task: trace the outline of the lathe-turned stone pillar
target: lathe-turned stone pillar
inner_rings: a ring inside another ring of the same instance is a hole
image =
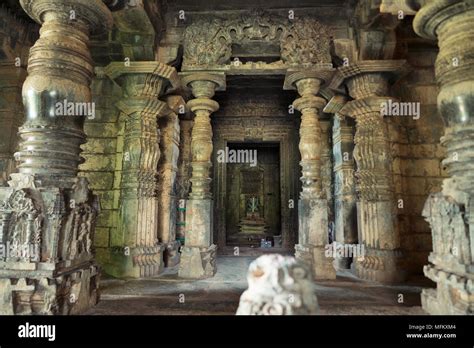
[[[223,90],[225,86],[225,75],[217,73],[183,73],[182,83],[190,88],[195,98],[189,101],[187,105],[195,115],[192,133],[191,149],[192,155],[192,175],[190,180],[192,184],[190,197],[186,205],[186,228],[185,245],[182,249],[179,276],[186,278],[201,278],[212,277],[216,271],[216,246],[212,241],[213,229],[213,204],[211,186],[210,169],[212,165],[211,158],[213,149],[212,136],[212,129],[210,115],[219,109],[218,103],[211,99],[214,95],[216,90]]]
[[[299,223],[299,240],[296,246],[296,257],[310,264],[315,279],[334,279],[336,275],[335,270],[332,264],[333,258],[325,256],[325,249],[329,243],[328,228],[328,207],[325,190],[323,190],[321,173],[322,163],[322,133],[319,119],[321,111],[326,103],[325,99],[317,96],[322,85],[331,78],[333,72],[331,68],[326,70],[302,71],[289,71],[286,76],[284,89],[296,89],[301,97],[294,101],[293,106],[301,112],[300,137],[299,147],[301,155],[302,178],[301,176],[302,188],[298,205]]]
[[[19,162],[18,173],[11,175],[10,188],[0,188],[0,241],[4,252],[0,257],[0,314],[74,314],[82,312],[98,301],[98,286],[99,270],[95,262],[92,247],[95,220],[98,210],[97,198],[89,191],[87,181],[77,176],[78,166],[82,161],[80,145],[86,141],[83,130],[84,116],[90,116],[91,94],[90,85],[93,74],[93,64],[88,47],[90,35],[106,31],[111,27],[112,17],[106,6],[98,0],[20,0],[21,4],[27,14],[41,24],[40,37],[30,51],[28,70],[29,74],[23,86],[23,99],[26,111],[26,121],[20,129],[21,142],[19,151],[15,155]]]
[[[177,111],[186,104],[181,96],[171,96],[166,99],[171,112],[167,115],[159,119],[159,124],[161,132],[161,140],[160,142],[161,156],[158,168],[158,195],[159,199],[158,240],[165,245],[164,258],[165,267],[173,267],[179,263],[180,255],[179,251],[180,243],[176,241],[176,227],[178,211],[178,207],[176,187],[176,180],[178,169],[179,146],[180,140],[180,126]]]
[[[446,125],[446,131],[441,143],[447,148],[447,155],[443,163],[451,177],[444,180],[442,192],[430,195],[424,207],[423,214],[432,227],[433,251],[429,257],[430,264],[424,267],[425,275],[437,283],[437,289],[425,289],[422,293],[422,305],[424,310],[432,314],[474,314],[474,123],[474,2],[467,0],[463,1],[441,0],[439,1],[427,1],[417,14],[414,21],[415,31],[421,36],[432,39],[438,38],[440,51],[436,61],[435,69],[440,92],[438,98],[438,107]]]
[[[339,68],[338,78],[334,81],[345,80],[350,94],[355,100],[348,103],[340,110],[340,114],[354,118],[356,122],[354,157],[357,165],[356,177],[358,182],[356,186],[359,199],[357,205],[359,243],[363,243],[365,254],[355,260],[355,268],[358,276],[363,279],[384,282],[398,282],[403,280],[405,276],[403,269],[399,235],[391,165],[390,146],[387,127],[382,116],[383,106],[393,98],[389,97],[389,79],[402,70],[405,61],[390,61],[360,61],[347,67]]]
[[[355,123],[353,119],[339,114],[340,109],[347,103],[347,97],[340,95],[335,95],[328,103],[323,111],[334,114],[333,129],[333,135],[334,181],[335,239],[338,244],[349,245],[354,245],[358,243],[357,226],[357,199],[355,183],[355,163],[353,155],[354,145],[354,137]],[[341,256],[337,255],[335,259],[335,265],[336,269],[349,269],[352,262],[352,256]]]
[[[119,237],[114,239],[123,240],[120,250],[110,256],[115,267],[109,267],[109,272],[116,277],[148,277],[157,275],[163,270],[163,254],[164,246],[158,241],[158,231],[159,205],[157,192],[158,186],[158,165],[160,157],[160,131],[158,127],[158,118],[170,113],[167,103],[158,99],[167,89],[177,87],[179,82],[176,71],[173,67],[155,61],[151,62],[131,62],[128,66],[121,62],[113,62],[106,67],[106,73],[120,84],[124,91],[124,98],[116,105],[126,116],[124,134],[124,146],[123,150],[120,204],[118,229]]]

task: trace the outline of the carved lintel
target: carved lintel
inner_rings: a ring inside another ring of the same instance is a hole
[[[244,45],[256,42],[271,43],[280,48],[280,55],[283,62],[289,66],[310,66],[321,64],[331,63],[330,45],[331,41],[329,28],[315,19],[307,16],[302,16],[296,21],[290,21],[287,16],[281,16],[271,15],[263,11],[258,11],[224,19],[215,17],[198,19],[186,28],[184,36],[184,59],[183,66],[187,69],[193,69],[222,66],[229,63],[232,53],[232,45]]]

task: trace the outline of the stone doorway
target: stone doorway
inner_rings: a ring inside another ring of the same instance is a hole
[[[226,163],[227,171],[226,200],[225,198],[226,212],[226,245],[243,247],[260,248],[262,239],[267,240],[268,246],[281,247],[281,222],[280,167],[280,150],[279,143],[231,143],[227,146],[230,154],[234,155],[237,163]],[[245,157],[250,160],[245,163]]]

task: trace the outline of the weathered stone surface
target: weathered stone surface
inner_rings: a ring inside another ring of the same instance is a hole
[[[299,214],[299,239],[298,243],[295,247],[295,254],[296,258],[306,262],[309,266],[314,278],[319,279],[336,279],[336,272],[332,264],[334,258],[325,256],[325,247],[329,244],[328,235],[327,206],[326,200],[320,199],[300,199],[298,204]]]
[[[181,248],[181,258],[178,276],[180,277],[185,278],[199,279],[213,277],[215,274],[217,269],[216,262],[216,246],[212,245],[209,247],[201,247],[195,246],[191,247],[185,246]]]
[[[318,302],[314,290],[311,272],[305,264],[292,257],[285,257],[275,254],[261,256],[250,264],[247,277],[249,287],[241,296],[237,315],[309,315],[318,313]]]
[[[0,302],[0,314],[74,314],[82,312],[98,301],[99,267],[95,264],[92,244],[94,237],[94,230],[98,209],[98,202],[88,189],[86,180],[78,177],[72,189],[66,189],[50,187],[40,187],[33,176],[27,177],[23,174],[12,174],[11,188],[1,188],[0,193],[0,242],[6,251],[0,260],[0,278],[4,286],[0,288],[1,298],[6,302]]]

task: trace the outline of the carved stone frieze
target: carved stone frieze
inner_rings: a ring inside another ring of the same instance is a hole
[[[330,46],[331,39],[329,33],[329,29],[312,17],[303,17],[291,22],[288,17],[272,15],[262,11],[256,12],[222,19],[217,17],[207,18],[200,18],[187,27],[184,36],[184,66],[188,69],[207,67],[212,67],[229,63],[232,53],[232,45],[241,45],[253,42],[272,42],[279,47],[282,61],[290,66],[310,65],[331,63]]]
[[[43,188],[37,189],[32,184],[28,187],[24,185],[5,188],[0,191],[0,241],[3,251],[0,260],[0,278],[2,297],[5,301],[0,302],[0,314],[67,314],[79,313],[98,301],[98,268],[94,263],[94,255],[92,245],[96,218],[98,213],[98,205],[97,196],[91,195],[86,178],[76,178],[72,189]],[[23,275],[24,279],[17,282],[19,271]],[[11,174],[17,177],[24,174]],[[11,181],[12,185],[19,181]],[[60,286],[62,291],[56,291]]]

